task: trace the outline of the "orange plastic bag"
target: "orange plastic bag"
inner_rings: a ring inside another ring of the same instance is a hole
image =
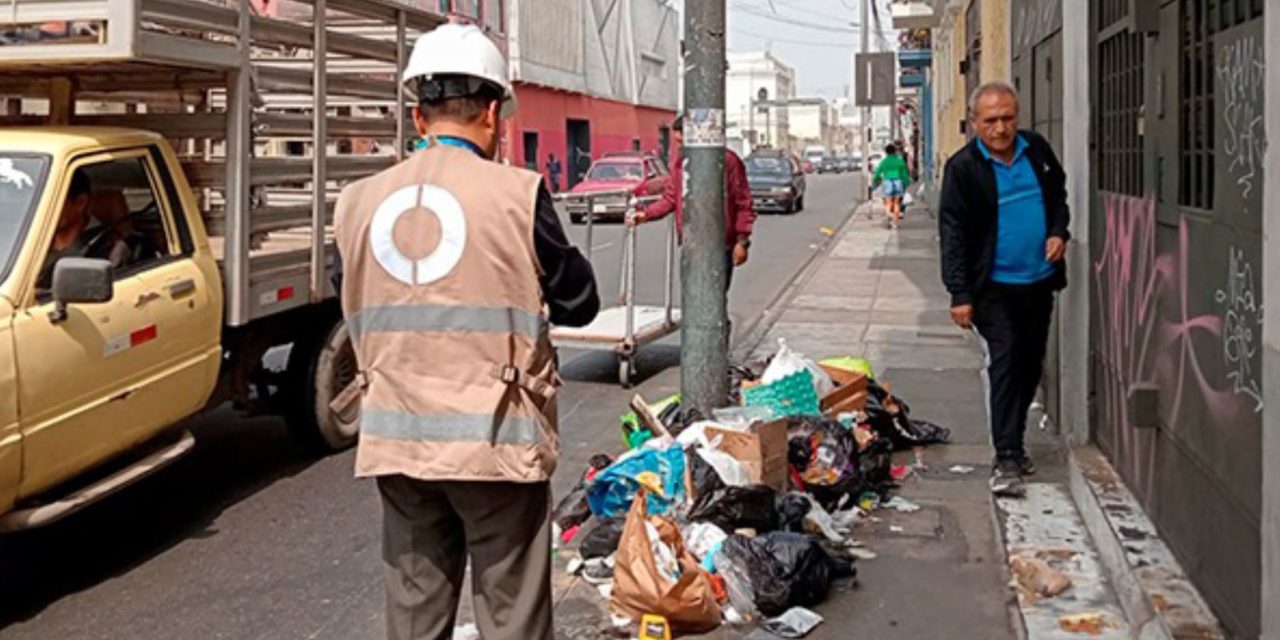
[[[680,532],[672,521],[656,516],[646,518],[645,494],[642,490],[637,495],[626,519],[615,559],[614,579],[610,607],[617,613],[639,621],[644,614],[656,614],[665,617],[674,629],[683,632],[704,632],[716,628],[721,623],[721,612],[708,576],[685,549]],[[679,576],[674,582],[665,577],[659,567],[646,526],[646,521],[656,530],[660,540],[673,554],[679,569]]]

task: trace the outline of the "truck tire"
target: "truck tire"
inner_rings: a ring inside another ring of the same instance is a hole
[[[290,351],[288,364],[289,388],[285,399],[284,416],[290,433],[298,443],[312,452],[324,454],[345,450],[355,443],[358,433],[359,421],[345,422],[329,406],[333,399],[357,376],[357,366],[353,346],[343,320],[339,319],[323,330],[298,340]]]

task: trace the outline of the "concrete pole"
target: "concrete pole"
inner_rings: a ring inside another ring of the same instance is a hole
[[[726,404],[728,388],[728,324],[725,289],[728,275],[725,258],[725,161],[724,138],[725,78],[725,0],[701,0],[685,4],[685,37],[688,44],[685,63],[684,179],[683,192],[684,234],[681,257],[683,326],[682,335],[682,405],[695,408],[709,416],[712,409]]]
[[[871,114],[871,107],[865,105],[862,109],[860,138],[865,191],[866,197],[870,197],[871,176],[874,169],[870,163],[870,154],[869,143],[872,131]],[[861,38],[860,49],[863,54],[870,53],[870,3],[876,0],[863,0],[861,7]],[[867,97],[870,98],[872,78],[868,65],[858,70],[856,81],[863,84]]]
[[[1266,640],[1280,640],[1280,587],[1280,427],[1280,351],[1280,314],[1267,312],[1264,316],[1263,340],[1264,408],[1262,436],[1263,446],[1261,549],[1261,639]],[[1280,210],[1280,150],[1273,144],[1265,154],[1264,211],[1271,212],[1264,216],[1263,241],[1264,271],[1264,301],[1280,301],[1280,244],[1280,217],[1274,214]],[[1273,63],[1280,59],[1280,11],[1266,11],[1264,15],[1265,60],[1272,63],[1267,65],[1266,74],[1265,103],[1266,131],[1280,132],[1280,64]]]

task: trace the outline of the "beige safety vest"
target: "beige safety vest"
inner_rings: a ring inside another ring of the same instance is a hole
[[[489,162],[466,150],[440,145],[419,151],[395,167],[343,188],[335,214],[337,243],[344,265],[341,301],[354,344],[363,384],[356,475],[362,477],[400,474],[425,480],[547,481],[554,471],[558,453],[555,394],[560,382],[550,341],[534,241],[535,204],[540,177],[534,173]]]

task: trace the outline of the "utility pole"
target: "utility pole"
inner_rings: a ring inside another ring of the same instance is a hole
[[[727,267],[724,255],[725,221],[725,161],[724,120],[725,98],[725,37],[726,13],[725,0],[700,0],[685,4],[685,37],[688,44],[685,62],[684,177],[683,193],[684,235],[681,255],[683,324],[681,350],[682,374],[682,404],[696,409],[709,416],[712,410],[725,404],[728,394],[728,323],[726,299]]]
[[[868,104],[862,108],[861,123],[861,152],[865,194],[870,198],[870,187],[873,168],[870,164],[870,156],[869,143],[872,131],[871,114],[871,108]],[[870,52],[870,3],[876,0],[863,0],[861,6],[861,51],[864,55]],[[872,85],[873,79],[868,65],[864,65],[858,72],[857,82],[863,83],[868,99],[872,94]]]

